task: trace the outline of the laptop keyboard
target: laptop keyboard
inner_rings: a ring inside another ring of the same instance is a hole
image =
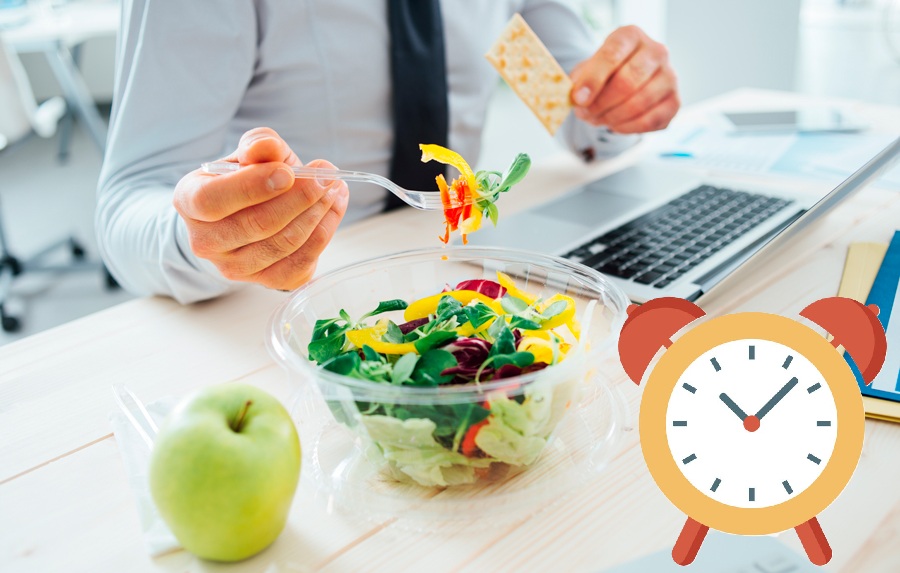
[[[663,288],[763,222],[790,203],[788,200],[724,188],[703,185],[676,198],[664,205],[592,240],[563,256],[609,275],[656,287]]]

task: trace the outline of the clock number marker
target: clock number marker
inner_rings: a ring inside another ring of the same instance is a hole
[[[782,482],[782,484],[788,494],[792,494],[793,492],[792,488],[787,480],[786,480]]]
[[[716,372],[718,372],[722,369],[715,357],[712,357],[710,361]]]
[[[755,488],[749,488],[749,500],[750,502],[754,502],[755,500]]]
[[[677,420],[672,422],[672,425],[676,427],[683,427],[687,426],[687,421],[677,421]]]
[[[715,492],[718,488],[721,483],[721,479],[717,478],[716,478],[712,485],[710,491]]]
[[[698,458],[697,457],[696,454],[691,454],[691,455],[683,459],[682,461],[685,465]]]
[[[750,344],[749,349],[749,360],[755,360],[755,346]]]
[[[821,463],[821,460],[812,454],[808,454],[807,459],[808,459],[817,465]]]
[[[793,356],[789,355],[788,355],[784,362],[782,366],[783,369],[788,369],[793,359]]]
[[[831,421],[817,421],[817,426],[820,427],[824,427],[831,426]]]
[[[696,388],[686,383],[685,383],[682,385],[684,389],[685,389],[691,393],[693,394],[696,393]]]
[[[821,384],[819,383],[815,383],[814,385],[810,386],[806,391],[810,394],[821,388]]]

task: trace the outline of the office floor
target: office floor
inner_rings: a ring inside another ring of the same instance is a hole
[[[85,247],[90,258],[98,258],[93,230],[93,212],[96,181],[101,163],[101,155],[81,129],[75,129],[69,159],[64,165],[56,161],[57,138],[46,140],[34,137],[0,154],[0,212],[10,249],[15,256],[25,258],[65,235],[74,235]],[[99,271],[85,271],[74,274],[58,275],[44,274],[24,275],[14,285],[12,297],[6,305],[8,311],[22,320],[22,329],[16,333],[0,332],[0,345],[108,307],[132,298],[122,290],[106,290],[103,274]],[[64,262],[68,255],[61,251],[48,260]]]

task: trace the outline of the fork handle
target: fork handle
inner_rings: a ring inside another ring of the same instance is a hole
[[[340,179],[345,181],[368,182],[373,182],[377,180],[373,174],[362,172],[320,168],[300,167],[291,167],[295,177],[307,179],[321,177],[324,179]],[[221,161],[202,163],[200,168],[205,172],[211,174],[220,175],[235,172],[241,169],[241,165],[235,162]]]

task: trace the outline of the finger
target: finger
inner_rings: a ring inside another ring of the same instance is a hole
[[[279,161],[294,166],[302,166],[302,163],[284,140],[278,134],[275,130],[267,127],[259,127],[247,131],[242,136],[236,150],[223,160],[237,162],[244,165]]]
[[[176,186],[173,203],[177,211],[185,218],[205,222],[218,221],[243,209],[268,201],[291,188],[294,183],[294,174],[284,163],[278,162],[244,166],[238,171],[221,175],[213,175],[197,170],[182,178]]]
[[[571,92],[571,99],[576,106],[583,107],[589,107],[601,91],[609,79],[625,62],[632,53],[636,51],[641,44],[645,36],[641,30],[635,26],[627,26],[618,29],[608,36],[606,40],[592,57],[574,69],[572,75],[573,86]]]
[[[219,221],[209,222],[196,222],[193,227],[191,237],[191,246],[195,253],[204,258],[209,258],[219,253],[225,253],[270,237],[281,231],[299,215],[320,201],[333,183],[328,180],[297,178],[291,190],[262,203],[241,210]],[[313,160],[307,166],[328,169],[336,169],[331,163],[321,160]]]
[[[239,248],[228,254],[228,258],[219,265],[219,269],[226,278],[237,280],[247,280],[270,266],[288,257],[303,247],[310,239],[318,224],[338,201],[346,201],[348,196],[346,183],[339,181],[333,184],[318,202],[298,215],[281,230],[270,237]]]
[[[295,252],[290,256],[267,268],[255,277],[256,281],[271,288],[276,288],[290,290],[296,289],[312,279],[320,256],[332,239],[346,210],[348,199],[348,195],[336,202],[319,222],[302,248]]]
[[[608,126],[612,131],[623,134],[642,133],[663,129],[667,127],[679,108],[680,102],[677,93],[673,92],[662,101],[646,113],[636,119],[612,126]]]
[[[594,116],[597,124],[608,125],[621,124],[639,117],[658,104],[677,89],[674,73],[668,65],[658,70],[651,80],[628,99],[598,116]]]
[[[668,57],[666,50],[661,44],[653,43],[644,43],[608,81],[589,108],[592,113],[601,115],[626,101],[641,90],[657,73],[667,62]]]

